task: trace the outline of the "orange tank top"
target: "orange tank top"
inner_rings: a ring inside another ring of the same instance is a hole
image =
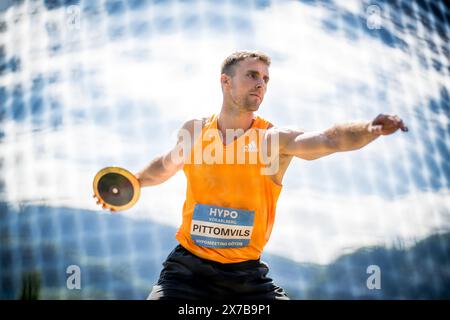
[[[282,186],[275,183],[262,169],[268,165],[267,158],[260,153],[264,150],[262,145],[263,135],[269,126],[269,122],[260,117],[256,117],[250,129],[231,142],[225,145],[217,128],[217,115],[213,115],[206,122],[202,129],[201,133],[196,139],[185,162],[183,170],[187,178],[186,199],[183,206],[182,223],[176,234],[177,239],[181,245],[194,254],[202,258],[223,263],[234,263],[259,259],[264,247],[270,236],[275,217],[276,205]]]

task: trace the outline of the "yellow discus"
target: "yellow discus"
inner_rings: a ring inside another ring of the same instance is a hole
[[[133,206],[138,200],[140,196],[140,184],[137,178],[132,173],[125,169],[112,166],[101,169],[95,176],[93,183],[94,196],[98,199],[98,203],[102,203],[104,207],[112,210],[113,211],[120,211],[125,210]]]

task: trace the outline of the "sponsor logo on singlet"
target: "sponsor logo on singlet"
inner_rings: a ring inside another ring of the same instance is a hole
[[[244,144],[243,151],[246,152],[257,152],[258,150],[257,146],[255,142],[255,141],[252,140],[249,144],[245,145]]]
[[[211,248],[238,248],[248,246],[251,237],[254,221],[254,211],[229,208],[201,204],[197,204],[195,207],[190,231],[192,240],[199,246]]]

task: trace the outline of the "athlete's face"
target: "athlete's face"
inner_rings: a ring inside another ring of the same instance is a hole
[[[262,102],[267,89],[267,84],[269,80],[268,66],[262,61],[256,59],[248,58],[237,63],[234,67],[234,75],[230,77],[222,74],[222,83],[225,79],[224,90],[225,94],[232,100],[233,104],[238,106],[238,108],[244,111],[257,111]]]

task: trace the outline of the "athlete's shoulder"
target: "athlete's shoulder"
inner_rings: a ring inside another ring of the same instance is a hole
[[[269,129],[275,126],[274,125],[271,121],[270,121],[260,116],[256,116],[257,121],[258,119],[258,123],[257,127],[261,129]]]
[[[203,128],[211,119],[211,117],[202,117],[198,118],[195,118],[185,121],[182,126],[182,129],[187,130],[193,133],[196,127],[199,128]]]
[[[269,140],[275,139],[279,144],[280,148],[282,149],[295,139],[297,137],[305,133],[306,132],[302,129],[295,128],[289,127],[281,127],[273,126],[273,127],[267,130],[266,133],[266,138]]]

